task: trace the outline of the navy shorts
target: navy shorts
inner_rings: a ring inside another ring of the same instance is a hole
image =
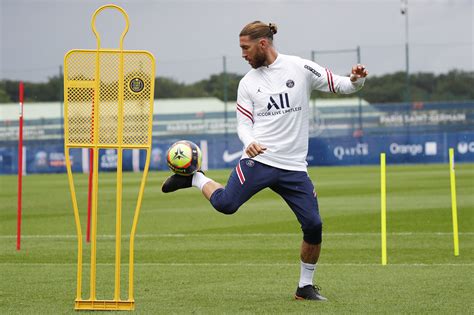
[[[211,196],[210,201],[214,208],[220,212],[227,214],[232,214],[236,212],[240,206],[261,190],[268,187],[281,196],[286,202],[295,214],[301,226],[304,236],[304,240],[311,244],[317,244],[321,243],[322,235],[322,223],[319,212],[318,203],[314,187],[307,173],[302,171],[293,171],[285,170],[266,165],[251,159],[242,159],[232,172],[225,188],[218,189]]]

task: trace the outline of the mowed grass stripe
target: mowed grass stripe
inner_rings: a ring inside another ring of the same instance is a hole
[[[207,237],[211,238],[215,237],[219,238],[224,237],[301,237],[302,233],[231,233],[197,234],[187,234],[169,233],[167,234],[137,234],[135,238],[175,238],[198,237]],[[452,236],[453,232],[388,232],[387,235],[402,236],[423,235]],[[350,233],[326,232],[323,236],[333,237],[348,236],[346,237],[357,236],[380,236],[380,233],[374,232],[356,232]],[[77,240],[77,235],[22,235],[22,238],[28,239],[43,238],[47,239],[49,238],[60,239],[64,238],[68,239],[72,238]],[[116,235],[112,234],[106,235],[97,235],[97,239],[115,239]],[[17,235],[0,235],[0,239],[16,239]],[[474,235],[474,232],[458,232],[459,235]],[[129,239],[131,236],[122,235],[121,239]]]
[[[269,267],[276,266],[274,267],[289,266],[294,267],[296,263],[277,263],[279,262],[271,263],[181,263],[177,262],[163,263],[140,263],[138,262],[133,264],[136,266],[190,266],[188,267],[197,266],[231,266],[236,267],[240,266],[255,267]],[[459,267],[474,266],[474,263],[432,263],[428,264],[424,263],[396,263],[389,266],[421,267],[444,266],[453,266]],[[0,265],[9,266],[19,265],[30,266],[78,266],[74,263],[0,263]],[[378,266],[382,264],[370,263],[318,263],[318,266]],[[115,266],[115,263],[97,263],[96,266]],[[84,261],[83,266],[90,266],[90,263]],[[129,263],[122,263],[121,266],[129,266]]]

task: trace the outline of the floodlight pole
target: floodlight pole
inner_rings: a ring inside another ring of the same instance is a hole
[[[408,11],[408,0],[401,0],[401,14],[405,16],[405,42],[406,72],[406,97],[405,99],[407,103],[411,103],[410,79],[409,70],[409,32]]]
[[[224,84],[223,88],[224,110],[224,117],[225,137],[225,149],[227,152],[228,148],[228,88],[227,67],[227,63],[226,56],[223,56],[223,78]]]
[[[359,93],[358,96],[358,114],[359,122],[358,120],[359,126],[360,137],[361,136],[362,136],[363,125],[362,118],[362,101]],[[357,52],[357,63],[360,64],[361,64],[361,55],[360,46],[357,46],[356,50]]]

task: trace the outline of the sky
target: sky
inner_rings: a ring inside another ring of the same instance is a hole
[[[474,0],[408,0],[408,21],[400,12],[400,0],[262,0],[258,1],[240,0],[189,0],[185,1],[145,0],[110,1],[94,0],[0,0],[0,79],[4,79],[43,82],[58,74],[66,52],[73,49],[96,49],[96,40],[91,29],[91,18],[95,10],[104,4],[113,3],[123,7],[130,17],[130,28],[125,38],[124,49],[148,50],[156,57],[156,75],[172,78],[180,82],[192,83],[223,71],[225,55],[226,71],[244,74],[249,70],[249,65],[241,58],[238,35],[245,24],[255,20],[276,23],[279,31],[274,37],[274,45],[280,53],[296,55],[309,59],[314,55],[316,62],[340,74],[347,74],[351,66],[357,62],[357,47],[360,47],[360,57],[372,76],[406,70],[405,43],[408,29],[409,71],[443,73],[453,69],[474,71]],[[97,18],[97,25],[103,48],[116,48],[125,23],[118,11],[104,10]]]

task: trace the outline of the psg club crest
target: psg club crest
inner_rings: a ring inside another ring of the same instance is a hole
[[[295,84],[296,83],[292,80],[290,79],[286,82],[286,86],[289,88],[293,88]]]
[[[136,93],[138,93],[142,91],[144,87],[144,82],[142,79],[138,78],[133,78],[130,82],[129,84],[130,90]]]
[[[247,162],[245,162],[248,167],[252,167],[256,164],[255,163],[253,160],[249,159],[247,160],[245,161]]]

